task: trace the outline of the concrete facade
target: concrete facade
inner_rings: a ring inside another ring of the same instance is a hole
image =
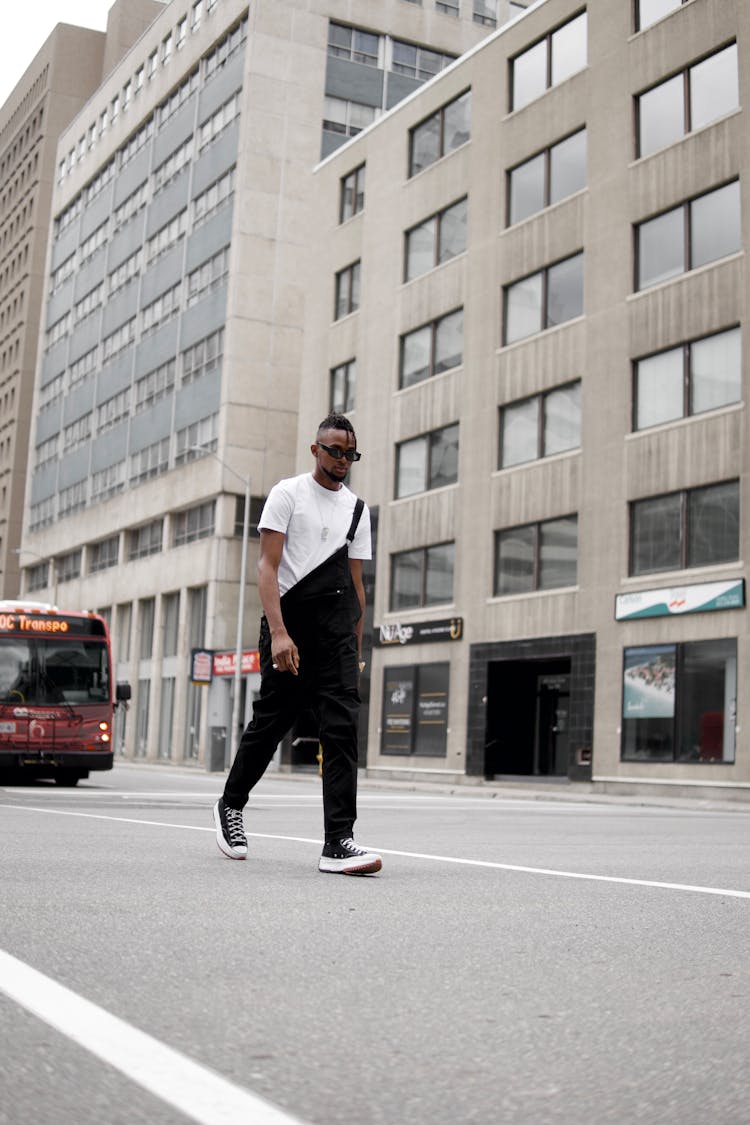
[[[744,592],[750,539],[746,399],[749,394],[743,249],[750,237],[749,150],[744,108],[750,100],[750,11],[738,0],[693,0],[655,5],[546,0],[500,30],[317,167],[314,256],[319,280],[307,303],[298,457],[330,399],[332,373],[354,363],[357,387],[349,409],[363,454],[351,482],[378,514],[367,767],[372,776],[479,778],[526,775],[593,782],[602,789],[747,795],[750,784],[750,699],[743,689],[750,655]],[[471,133],[415,171],[410,146],[430,120],[442,129],[468,90]],[[360,299],[347,316],[335,308],[336,276],[358,262]],[[365,167],[364,205],[342,223],[339,207],[344,181]],[[464,331],[440,369],[441,327],[460,309]],[[675,362],[680,406],[665,406],[667,367]],[[557,146],[585,130],[584,163]],[[408,367],[422,347],[424,370]],[[439,451],[448,480],[430,460]]]
[[[98,609],[110,619],[118,676],[133,683],[133,705],[116,733],[116,751],[131,756],[222,765],[230,746],[231,677],[217,675],[210,689],[191,682],[190,655],[193,648],[228,654],[235,649],[244,490],[251,482],[255,519],[260,501],[277,479],[294,473],[305,298],[315,286],[316,271],[307,251],[311,226],[312,170],[322,153],[345,140],[362,116],[375,116],[488,33],[488,23],[475,21],[473,7],[391,0],[375,6],[365,0],[257,0],[171,0],[109,75],[60,139],[46,275],[51,289],[42,316],[24,529],[24,595]],[[245,719],[259,677],[251,670],[260,610],[254,583],[257,546],[251,538],[242,643],[250,655],[239,719]],[[345,44],[350,31],[351,58],[329,47],[332,21]],[[413,80],[393,63],[399,51],[416,57]],[[498,19],[519,6],[500,2]]]
[[[5,597],[16,596],[21,577],[19,560],[39,323],[45,288],[45,264],[58,138],[101,83],[102,78],[129,47],[162,7],[151,0],[129,5],[125,26],[115,35],[58,23],[0,110],[0,584]],[[115,21],[124,5],[122,1],[111,10]]]

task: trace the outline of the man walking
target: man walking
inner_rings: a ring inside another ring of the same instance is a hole
[[[325,839],[318,870],[344,874],[373,874],[382,868],[382,857],[353,843],[353,826],[356,819],[358,693],[365,598],[361,562],[371,557],[370,510],[344,484],[351,463],[360,459],[353,427],[345,416],[333,413],[321,422],[311,449],[315,462],[313,472],[280,481],[270,492],[259,521],[260,543],[258,590],[263,609],[260,634],[261,692],[253,707],[253,717],[241,739],[222,796],[214,807],[217,842],[221,851],[231,859],[246,859],[247,849],[242,813],[250,792],[263,775],[280,741],[303,711],[311,708],[317,717],[323,754],[322,780]]]

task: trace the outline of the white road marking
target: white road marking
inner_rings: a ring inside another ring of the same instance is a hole
[[[644,887],[750,900],[750,891],[669,882],[603,875],[464,858],[426,853],[420,853],[378,848],[371,844],[367,847],[375,848],[380,854],[443,863],[587,881]],[[27,806],[4,805],[0,807],[58,815],[126,823],[183,830],[215,833],[215,828],[107,815]],[[275,834],[246,832],[249,838],[320,845],[320,838],[308,838]]]
[[[202,1125],[223,1125],[234,1119],[259,1125],[302,1125],[301,1121],[262,1098],[234,1084],[216,1072],[194,1061],[103,1009],[4,951],[0,950],[0,990],[20,1005],[117,1070],[146,1090]]]

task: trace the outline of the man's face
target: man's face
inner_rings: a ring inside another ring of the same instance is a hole
[[[337,429],[331,429],[322,432],[311,448],[319,469],[328,480],[338,483],[343,483],[348,473],[351,463],[344,455],[347,450],[356,450],[356,440],[353,434],[349,431]]]

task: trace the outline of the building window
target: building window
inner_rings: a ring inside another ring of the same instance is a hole
[[[234,120],[240,114],[240,91],[237,91],[209,118],[199,126],[199,151],[203,149],[217,138]]]
[[[396,446],[396,482],[395,495],[397,499],[454,484],[458,478],[459,425],[455,423],[401,443]]]
[[[101,433],[113,427],[129,415],[130,409],[130,387],[127,387],[102,403],[97,409],[97,432]]]
[[[63,433],[63,454],[69,453],[70,451],[87,442],[91,436],[91,430],[93,411],[88,412],[64,428]]]
[[[378,67],[380,36],[343,25],[332,22],[329,24],[328,45],[328,56],[347,59],[351,61],[374,67]]]
[[[495,537],[494,596],[525,594],[536,591],[575,586],[577,577],[578,532],[576,514],[564,517],[497,531]]]
[[[128,541],[128,560],[130,561],[160,553],[162,549],[162,543],[163,521],[160,519],[129,532]]]
[[[351,360],[332,369],[330,373],[330,410],[337,413],[347,413],[354,410],[356,398],[356,359]]]
[[[146,261],[151,262],[177,243],[185,235],[187,228],[187,209],[185,208],[146,242]]]
[[[102,356],[104,363],[118,353],[131,345],[135,339],[136,331],[136,318],[134,317],[128,321],[102,340]]]
[[[409,176],[413,175],[432,164],[443,156],[464,144],[470,139],[471,101],[471,92],[467,91],[444,106],[409,131]]]
[[[57,581],[61,583],[81,577],[82,552],[80,549],[59,557],[55,561],[55,569]]]
[[[213,500],[175,514],[173,518],[173,543],[175,547],[189,543],[199,539],[210,537],[214,534],[215,526],[215,502]]]
[[[204,79],[207,80],[225,66],[229,59],[239,50],[244,47],[247,37],[248,20],[245,16],[240,24],[236,26],[219,42],[214,50],[203,59],[204,73]]]
[[[163,657],[167,658],[178,654],[179,624],[180,592],[163,595],[161,604],[163,623]]]
[[[124,460],[97,472],[92,475],[91,492],[91,500],[102,501],[124,490],[125,484],[125,470],[126,464]]]
[[[193,199],[193,225],[197,226],[218,210],[233,197],[235,181],[235,168],[233,167]]]
[[[581,382],[577,381],[568,385],[505,406],[500,409],[500,437],[499,468],[505,468],[575,449],[580,448],[581,422]]]
[[[637,360],[634,365],[634,430],[640,430],[739,402],[742,396],[741,329],[735,328]]]
[[[217,449],[218,414],[212,414],[177,431],[175,439],[176,448],[175,465],[183,464],[201,457]]]
[[[221,249],[205,262],[188,274],[186,283],[188,307],[200,299],[207,293],[223,284],[227,280],[229,269],[229,246]]]
[[[223,353],[224,329],[222,328],[205,337],[183,351],[181,355],[181,385],[186,385],[199,379],[209,376],[218,376],[221,372]]]
[[[462,364],[463,360],[463,309],[458,309],[401,337],[400,353],[399,389],[403,389]]]
[[[265,497],[251,496],[248,529],[249,538],[258,539],[260,535],[258,525],[265,502]],[[244,519],[245,499],[244,495],[237,495],[235,505],[234,537],[242,537],[244,529]]]
[[[89,550],[89,572],[94,573],[117,566],[119,561],[119,536],[116,535],[106,540],[92,544]]]
[[[689,0],[636,0],[636,30],[643,30],[658,21],[671,12],[677,9]]]
[[[417,45],[395,39],[391,40],[391,56],[390,69],[395,73],[399,73],[420,81],[426,81],[433,77],[452,63],[456,56],[447,54]]]
[[[48,586],[49,562],[45,561],[30,568],[26,571],[27,580],[26,585],[28,592],[34,592],[43,589]]]
[[[147,334],[174,317],[180,310],[181,304],[182,282],[179,282],[171,288],[167,290],[141,310],[141,335]]]
[[[680,139],[688,133],[703,127],[738,108],[739,104],[737,44],[734,43],[645,92],[637,98],[638,139],[638,156],[644,157]]]
[[[497,0],[473,0],[473,21],[487,27],[496,27],[497,23]]]
[[[370,105],[326,95],[324,99],[324,114],[322,126],[325,132],[331,132],[350,137],[355,136],[372,123],[380,114],[380,109]]]
[[[435,0],[435,7],[436,11],[450,16],[454,18],[459,18],[460,12],[458,0]]]
[[[335,300],[334,319],[337,320],[358,310],[360,302],[360,262],[356,261],[344,269],[336,273],[335,280]]]
[[[584,128],[508,171],[507,184],[508,225],[512,225],[540,211],[585,188],[586,183],[587,136]]]
[[[193,154],[193,141],[190,137],[164,161],[156,168],[153,174],[153,188],[155,194],[178,176],[181,171],[191,162]]]
[[[621,755],[623,761],[651,761],[734,762],[737,682],[737,640],[730,639],[630,648],[624,649]]]
[[[504,293],[505,302],[504,317],[504,341],[506,345],[559,325],[583,314],[583,291],[584,257],[582,252],[505,287]]]
[[[447,750],[448,709],[450,670],[449,662],[384,667],[382,737],[381,752],[385,754],[445,757]]]
[[[449,542],[394,554],[391,558],[391,585],[389,610],[396,611],[452,602],[455,552],[455,543]]]
[[[135,385],[135,406],[136,412],[149,407],[173,389],[175,381],[176,361],[171,359],[145,375],[138,380]]]
[[[169,454],[170,438],[163,438],[130,456],[130,469],[129,482],[131,486],[142,483],[168,470],[169,466]]]
[[[661,495],[633,502],[630,513],[630,574],[635,575],[713,565],[736,561],[739,556],[739,482],[735,480],[715,485]]]
[[[587,16],[585,11],[554,31],[511,60],[511,110],[518,110],[542,95],[548,89],[557,85],[587,66]]]
[[[342,223],[363,210],[364,204],[365,182],[365,165],[363,164],[341,179],[340,184],[340,206],[339,221]]]
[[[405,233],[405,263],[404,280],[409,281],[464,252],[467,244],[468,200],[464,198]]]
[[[636,226],[636,286],[641,290],[737,252],[741,249],[740,192],[739,181],[735,180],[720,188],[695,198]]]

